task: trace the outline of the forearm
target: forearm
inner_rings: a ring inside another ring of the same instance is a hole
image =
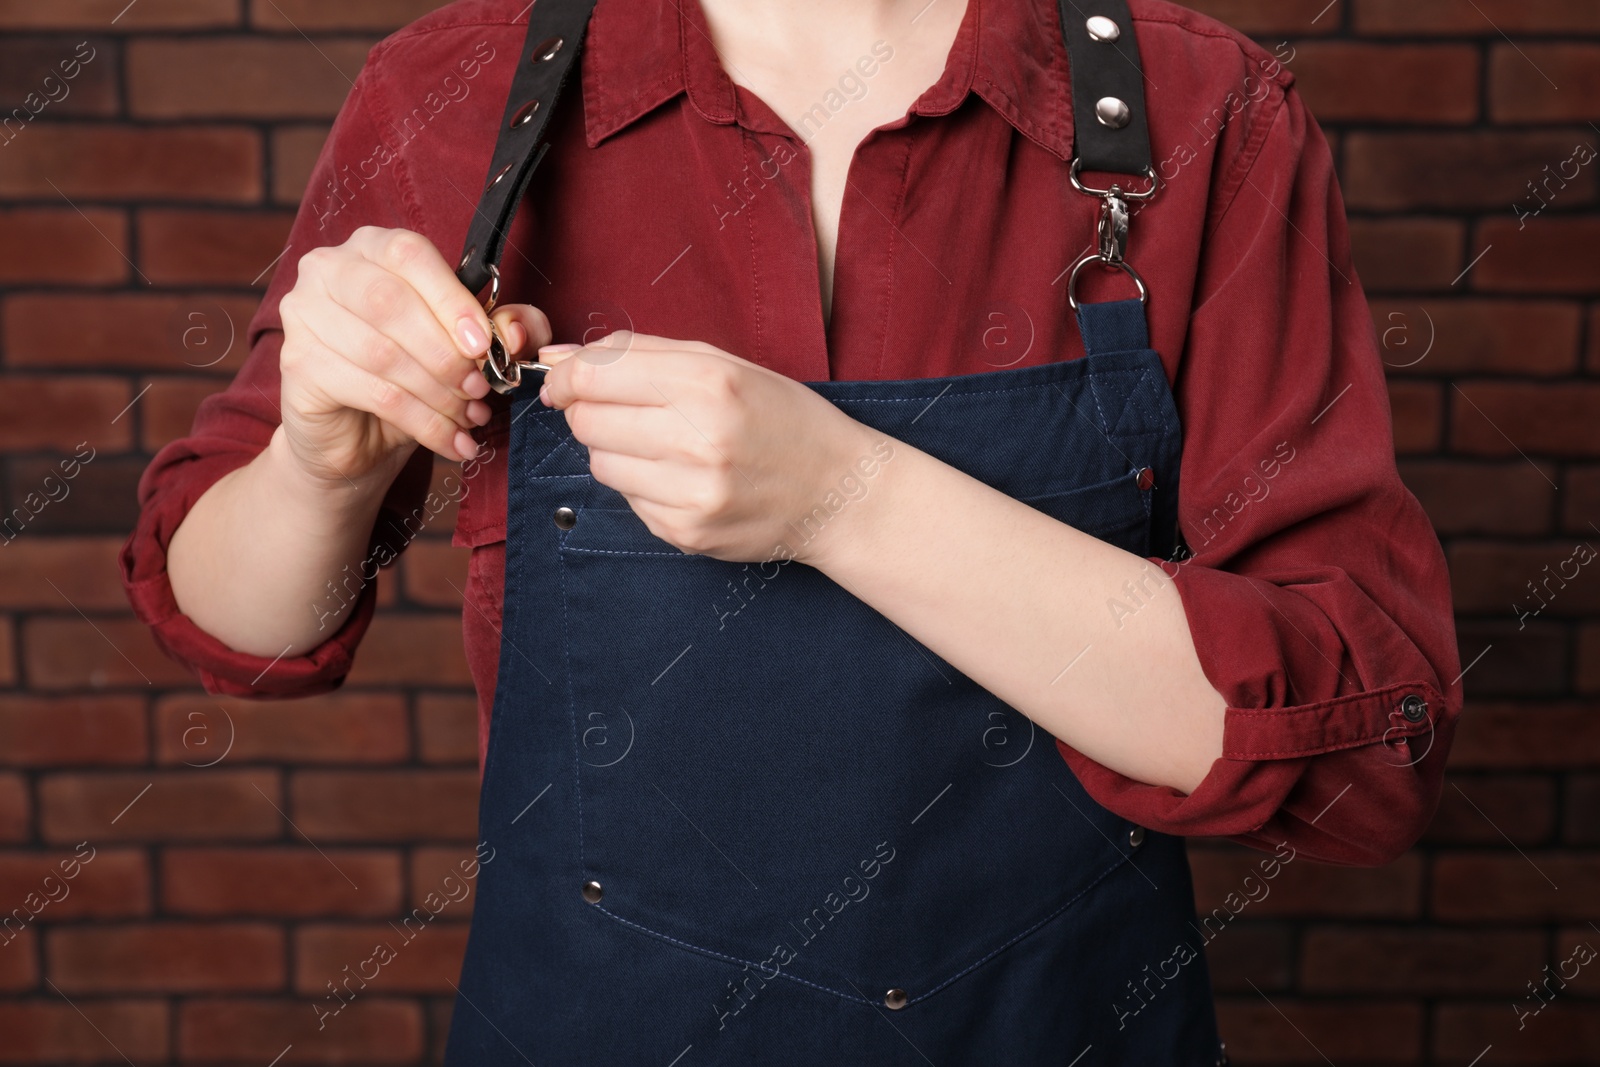
[[[1222,752],[1224,700],[1201,670],[1179,594],[1159,566],[1049,517],[903,442],[894,441],[895,456],[848,515],[820,538],[810,562],[968,676],[1069,745],[1111,769],[1143,782],[1192,792]],[[1112,599],[1127,601],[1125,584],[1132,582],[1143,603],[1132,616],[1114,617],[1107,605]],[[867,445],[883,436],[866,430]]]
[[[237,651],[264,657],[303,654],[333,635],[345,616],[341,610],[359,589],[361,566],[383,497],[399,468],[385,466],[345,484],[322,485],[296,469],[280,426],[268,447],[251,462],[215,482],[195,503],[171,539],[166,563],[177,606],[200,628]]]

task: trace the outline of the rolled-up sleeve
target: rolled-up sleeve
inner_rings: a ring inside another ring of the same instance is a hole
[[[1116,813],[1163,833],[1225,837],[1266,850],[1286,841],[1309,859],[1372,866],[1398,857],[1421,836],[1439,800],[1444,763],[1462,701],[1446,559],[1428,517],[1396,472],[1388,396],[1376,332],[1351,260],[1345,215],[1327,143],[1297,93],[1288,88],[1263,119],[1259,150],[1218,186],[1230,197],[1212,208],[1175,393],[1184,429],[1178,524],[1189,551],[1173,561],[1154,557],[1181,598],[1203,672],[1226,702],[1222,755],[1191,794],[1134,781],[1058,742],[1059,750],[1094,797]]]
[[[359,76],[318,157],[289,237],[262,301],[244,333],[250,353],[230,386],[201,403],[189,435],[163,446],[144,473],[138,487],[141,516],[118,557],[121,576],[132,607],[166,653],[195,673],[209,692],[244,697],[291,697],[327,691],[343,683],[355,649],[369,625],[376,603],[376,580],[329,597],[329,639],[302,654],[271,659],[239,653],[205,632],[179,610],[168,576],[166,551],[173,535],[195,502],[219,479],[250,462],[266,448],[279,422],[279,352],[284,339],[277,304],[295,283],[299,257],[314,247],[342,244],[361,225],[411,228],[398,157],[368,173],[385,141],[376,110],[373,66],[369,63]],[[374,530],[369,558],[384,559],[404,545],[400,517],[411,514],[426,493],[432,455],[420,448],[388,492]],[[251,566],[248,544],[238,549],[238,565]],[[365,171],[352,180],[355,166]]]

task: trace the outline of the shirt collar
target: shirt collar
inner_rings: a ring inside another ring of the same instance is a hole
[[[592,147],[683,92],[704,120],[721,124],[736,123],[763,132],[783,132],[783,126],[768,120],[769,110],[746,106],[717,58],[699,0],[602,0],[596,5],[586,37],[582,74],[587,143]],[[979,97],[1024,135],[1064,161],[1071,159],[1073,139],[1069,73],[1055,0],[970,0],[941,77],[910,108],[913,115],[934,116],[953,112],[970,93]]]

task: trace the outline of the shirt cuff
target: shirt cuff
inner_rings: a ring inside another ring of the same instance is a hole
[[[163,469],[159,496],[143,501],[139,522],[119,554],[119,568],[125,591],[137,617],[150,627],[157,644],[168,656],[197,674],[207,693],[244,698],[290,698],[324,693],[340,686],[349,672],[355,649],[370,623],[376,606],[376,580],[365,582],[349,600],[333,600],[325,617],[344,619],[325,641],[300,656],[261,657],[239,652],[199,628],[176,604],[167,569],[167,550],[171,537],[199,497],[225,475],[251,461],[253,454],[241,451],[181,461],[169,467],[158,458],[150,469]],[[240,566],[251,566],[247,545],[239,553]]]
[[[1295,704],[1286,703],[1288,677],[1297,677],[1286,642],[1300,642],[1302,654],[1332,663],[1342,660],[1343,648],[1310,645],[1313,622],[1290,617],[1287,599],[1295,594],[1239,574],[1184,563],[1174,576],[1173,562],[1149,556],[1179,588],[1204,672],[1226,701],[1222,754],[1191,793],[1140,782],[1109,769],[1057,739],[1058,750],[1087,790],[1104,807],[1148,829],[1181,836],[1217,836],[1268,849],[1283,839],[1323,862],[1369,865],[1386,862],[1410,846],[1424,829],[1437,794],[1438,760],[1419,766],[1430,751],[1442,757],[1456,713],[1430,676],[1422,676],[1420,655],[1405,662],[1400,678],[1380,686]],[[1320,814],[1333,808],[1352,787],[1361,791],[1360,799],[1319,828]],[[1361,832],[1351,832],[1347,815],[1361,808]],[[1372,811],[1369,801],[1380,793],[1386,797],[1382,814]],[[1306,603],[1306,614],[1318,614],[1316,606]]]

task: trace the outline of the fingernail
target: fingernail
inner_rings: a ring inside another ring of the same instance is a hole
[[[463,431],[457,431],[453,443],[456,450],[464,459],[474,459],[478,450],[478,444],[470,435]]]
[[[462,383],[462,390],[474,399],[481,399],[489,393],[490,387],[485,377],[480,371],[473,370]]]
[[[548,387],[547,385],[541,385],[538,396],[541,402],[547,406],[550,406],[549,400]]]
[[[582,345],[570,343],[564,343],[560,344],[553,344],[542,346],[537,351],[542,354],[558,354],[576,351],[583,347]]]
[[[474,320],[464,316],[458,322],[457,328],[458,336],[465,350],[468,355],[476,355],[484,351],[488,346],[488,340]]]
[[[489,422],[492,416],[492,410],[489,405],[480,401],[474,401],[467,404],[466,412],[470,421],[477,426],[484,426]]]

